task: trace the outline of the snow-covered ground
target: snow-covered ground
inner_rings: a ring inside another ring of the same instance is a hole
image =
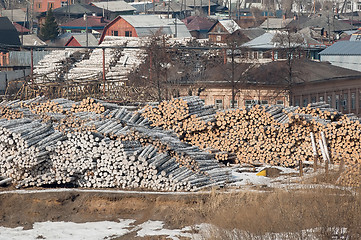
[[[135,220],[129,219],[119,219],[118,223],[109,221],[81,223],[65,222],[47,222],[35,223],[32,229],[25,230],[21,227],[11,228],[0,227],[0,240],[36,240],[40,239],[63,240],[109,240],[131,234],[140,238],[153,236],[156,237],[177,240],[187,238],[185,239],[198,240],[207,239],[220,233],[222,238],[233,239],[260,239],[264,240],[301,239],[305,239],[314,240],[319,239],[321,229],[308,229],[293,233],[283,232],[285,233],[267,233],[261,236],[254,235],[250,233],[239,230],[222,231],[209,224],[203,224],[192,226],[188,226],[181,229],[167,229],[162,221],[149,221],[136,225]],[[343,228],[333,228],[328,230],[333,239],[347,239],[347,229]]]
[[[135,220],[129,219],[119,219],[118,222],[105,221],[99,222],[75,223],[71,222],[47,222],[35,223],[32,229],[25,230],[21,227],[11,228],[0,227],[0,240],[36,240],[40,239],[61,240],[108,240],[135,232],[137,237],[158,236],[166,236],[167,238],[176,240],[181,237],[185,237],[196,240],[201,238],[200,234],[196,233],[191,233],[195,230],[198,231],[206,226],[206,224],[189,227],[185,227],[181,229],[169,229],[165,228],[163,222],[159,221],[148,221],[138,225],[135,224]]]

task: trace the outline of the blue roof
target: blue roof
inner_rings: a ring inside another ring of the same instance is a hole
[[[319,53],[321,55],[361,55],[361,41],[339,41]]]

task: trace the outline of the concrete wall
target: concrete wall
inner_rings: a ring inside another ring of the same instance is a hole
[[[333,65],[349,69],[359,71],[361,72],[361,56],[344,55],[321,55],[321,56],[320,60],[324,62],[326,61],[331,63]]]

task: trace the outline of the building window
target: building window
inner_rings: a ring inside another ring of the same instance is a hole
[[[314,96],[315,97],[311,97],[311,103],[316,103],[316,97]]]
[[[118,36],[118,34],[119,36],[118,31],[112,31],[111,34],[112,32],[112,36]]]
[[[320,102],[324,102],[324,97],[322,96],[320,96],[319,99]]]
[[[260,103],[260,105],[268,105],[268,100],[261,100]]]
[[[61,7],[63,7],[67,6],[67,2],[66,1],[62,1],[61,3]]]
[[[222,40],[221,36],[217,35],[219,36],[216,36],[216,41],[219,42]]]
[[[296,98],[298,99],[295,99],[294,106],[300,106],[300,99]]]
[[[216,99],[215,102],[215,107],[218,109],[222,109],[223,107],[223,100],[219,99]]]
[[[283,105],[284,104],[283,100],[277,100],[276,104],[279,105]]]
[[[332,96],[327,96],[327,102],[330,106],[331,108],[332,106]]]
[[[234,102],[234,108],[238,108],[238,102],[236,99]],[[232,109],[232,99],[230,102],[230,106]]]
[[[308,98],[304,98],[303,101],[303,107],[307,107],[308,103]]]
[[[340,108],[340,99],[339,95],[335,95],[335,107],[338,111]]]
[[[344,109],[346,110],[348,105],[348,94],[344,94],[343,99],[343,104],[342,104]]]
[[[132,37],[132,31],[125,31],[125,37]]]
[[[357,10],[360,11],[361,9],[361,2],[357,2]]]
[[[48,5],[48,9],[54,9],[54,3],[53,2],[49,2]]]
[[[352,110],[356,109],[356,93],[351,93],[351,109],[354,109]]]
[[[40,3],[36,3],[35,6],[36,4],[36,9],[41,9],[42,8],[42,4]]]

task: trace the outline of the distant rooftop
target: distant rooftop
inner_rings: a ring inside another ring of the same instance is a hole
[[[321,55],[361,55],[361,41],[339,41],[319,53]]]

